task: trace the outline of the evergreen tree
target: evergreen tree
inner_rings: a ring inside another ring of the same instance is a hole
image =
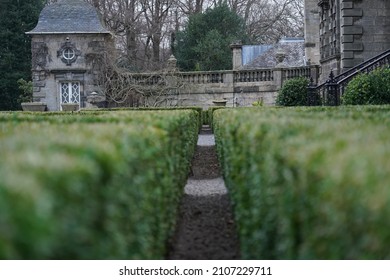
[[[204,71],[213,70],[225,70],[232,69],[232,53],[229,45],[237,41],[246,41],[245,28],[243,19],[230,9],[226,3],[219,5],[212,9],[208,9],[205,13],[192,15],[186,25],[184,30],[178,33],[175,48],[175,55],[177,59],[179,67],[183,70],[187,71],[200,70]]]
[[[31,80],[31,39],[24,33],[33,29],[37,22],[40,12],[44,5],[43,0],[0,0],[0,90],[0,110],[12,110],[19,109],[18,98],[21,93],[17,81],[21,78],[27,80]]]

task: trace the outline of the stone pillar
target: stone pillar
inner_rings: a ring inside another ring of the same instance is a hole
[[[242,68],[242,44],[240,43],[235,43],[230,46],[232,50],[233,54],[233,70],[238,70],[241,66]]]
[[[351,0],[343,0],[341,4],[341,66],[341,73],[357,65],[363,61],[362,53],[364,49],[362,38],[363,32],[363,27],[361,24],[361,20],[363,16],[363,9],[357,5]]]
[[[273,73],[274,83],[276,87],[276,91],[277,91],[282,88],[284,78],[283,75],[283,69],[277,66],[278,67],[273,69]]]
[[[310,67],[310,76],[313,80],[314,85],[315,84],[318,84],[319,80],[319,67],[321,66],[317,65],[313,65],[311,66]]]
[[[315,65],[320,65],[320,46],[319,35],[320,33],[319,28],[320,22],[319,13],[318,0],[305,0],[304,7],[305,18],[304,23],[305,50],[305,54],[308,64]]]
[[[390,0],[376,0],[364,1],[342,0],[341,13],[342,17],[341,21],[342,25],[342,68],[345,70],[382,53],[390,48]]]

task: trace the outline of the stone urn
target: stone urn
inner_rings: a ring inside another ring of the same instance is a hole
[[[286,53],[281,49],[280,49],[276,52],[275,57],[278,63],[277,66],[283,66],[283,63],[286,57]]]
[[[63,103],[62,105],[61,103],[62,110],[65,111],[78,111],[80,107],[81,106],[77,103]]]
[[[212,100],[213,104],[216,106],[220,106],[225,107],[227,102],[227,100],[223,99],[219,99],[221,100]]]
[[[32,111],[39,112],[46,111],[46,103],[40,102],[22,102],[21,104],[23,111]]]

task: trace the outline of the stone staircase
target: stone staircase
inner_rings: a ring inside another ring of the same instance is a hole
[[[335,76],[332,70],[329,76],[329,78],[326,82],[316,86],[311,83],[308,88],[308,95],[309,105],[318,105],[317,99],[312,97],[318,95],[322,97],[324,103],[323,105],[337,106],[340,105],[340,101],[346,87],[350,81],[358,75],[362,73],[367,73],[371,72],[376,69],[383,67],[390,67],[390,49],[346,71],[339,75]]]

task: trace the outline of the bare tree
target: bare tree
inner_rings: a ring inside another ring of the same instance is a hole
[[[177,5],[182,13],[187,17],[191,15],[203,12],[203,9],[205,5],[205,1],[203,0],[178,0],[177,3]]]
[[[116,45],[121,50],[119,62],[124,67],[132,71],[146,71],[163,69],[166,60],[171,53],[171,43],[175,38],[175,34],[183,28],[189,16],[202,12],[206,9],[222,3],[226,0],[83,0],[97,8],[107,26],[116,36]],[[245,20],[247,31],[252,44],[268,44],[277,42],[281,37],[290,36],[288,37],[303,36],[303,0],[227,0],[231,8]],[[49,4],[58,0],[48,0]]]
[[[85,0],[95,6],[102,16],[107,27],[117,35],[119,41],[123,52],[122,60],[126,65],[130,65],[135,69],[138,65],[138,54],[139,37],[141,26],[141,18],[143,11],[139,0]]]
[[[162,40],[163,34],[163,27],[169,14],[169,9],[173,6],[174,2],[173,0],[141,0],[141,4],[145,21],[147,28],[147,35],[145,47],[149,47],[151,43],[152,53],[152,61],[156,64],[158,64],[160,60],[160,45]]]
[[[137,105],[148,107],[170,106],[177,105],[179,92],[183,91],[186,86],[184,80],[180,77],[179,73],[165,72],[160,71],[148,74],[136,74],[128,72],[119,72],[111,73],[114,75],[107,76],[106,83],[108,91],[107,98],[109,102],[117,105],[126,104],[130,98],[132,100],[136,99],[138,104]]]
[[[274,43],[282,37],[290,37],[303,36],[303,0],[246,0],[246,4],[244,5],[238,0],[231,0],[238,2],[237,7],[237,11],[245,20],[249,36],[253,42],[260,43]]]
[[[175,67],[168,68],[163,71],[158,71],[150,73],[134,73],[118,66],[113,60],[114,50],[107,50],[106,52],[98,54],[91,54],[87,61],[92,65],[94,74],[96,72],[95,80],[95,84],[99,86],[101,90],[99,97],[104,96],[110,107],[115,107],[130,106],[134,107],[143,106],[149,107],[172,106],[177,105],[179,92],[181,92],[188,86],[188,82],[183,79],[179,71],[178,73]]]

